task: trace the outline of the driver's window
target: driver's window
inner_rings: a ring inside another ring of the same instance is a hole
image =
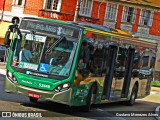
[[[62,41],[62,42],[53,48],[50,53],[50,57],[49,64],[51,65],[55,65],[56,64],[64,66],[67,61],[68,61],[71,51],[73,48],[73,43],[68,41]]]
[[[48,51],[48,53],[47,50],[49,50],[50,47],[55,43],[57,39],[56,38],[47,36],[44,46],[41,59],[41,63],[45,63],[49,64],[49,60],[51,59],[47,59],[47,57],[51,58],[52,56],[52,51]]]
[[[69,75],[69,71],[72,63],[74,54],[76,47],[76,43],[71,41],[66,40],[62,40],[62,41],[53,47],[50,52],[50,57],[47,57],[47,59],[49,62],[49,73],[61,75]]]

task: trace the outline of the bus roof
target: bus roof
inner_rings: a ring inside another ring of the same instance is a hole
[[[24,17],[23,19],[36,20],[44,21],[49,22],[55,22],[63,24],[71,24],[69,22],[61,21],[62,20],[57,20],[46,18],[40,18],[36,17],[38,18],[34,17]]]
[[[144,46],[149,47],[155,48],[155,45],[157,45],[157,43],[153,42],[140,39],[136,38],[133,37],[132,34],[129,33],[125,31],[117,29],[110,28],[105,26],[99,25],[94,24],[85,22],[71,22],[71,21],[69,22],[65,21],[55,20],[47,18],[39,18],[29,17],[25,17],[22,19],[38,20],[43,21],[56,23],[68,25],[72,25],[76,27],[81,28],[88,31],[96,32],[102,34],[111,36],[120,38],[124,40],[128,43],[132,44],[136,45],[135,44]]]
[[[98,33],[107,35],[120,38],[124,40],[125,42],[126,43],[136,45],[150,48],[154,48],[154,50],[157,45],[157,43],[149,41],[143,40],[136,38],[133,37],[132,34],[131,34],[127,32],[122,30],[109,28],[111,31],[112,32],[108,32],[100,29],[102,27],[103,27],[105,26],[97,27],[97,29],[95,24],[94,28],[89,26],[90,25],[88,25],[78,24],[79,25],[83,25],[82,27],[86,30],[89,31],[96,32]]]

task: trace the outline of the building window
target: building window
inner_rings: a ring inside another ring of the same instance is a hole
[[[12,3],[12,5],[24,6],[25,2],[25,0],[13,0]]]
[[[60,7],[61,7],[62,0],[46,0],[46,4],[45,9],[56,11],[60,11]]]
[[[105,19],[110,20],[115,20],[116,19],[117,9],[117,5],[116,4],[108,3],[107,6],[106,10]]]
[[[145,9],[141,10],[140,19],[140,20],[139,24],[142,25],[148,26],[152,26],[153,16],[153,12],[149,10],[143,10]]]
[[[92,2],[94,1],[90,0],[82,0],[80,6],[80,10],[79,14],[82,15],[86,16],[90,16],[91,14]]]
[[[122,22],[133,23],[135,22],[136,13],[136,9],[132,7],[125,6],[123,10]]]

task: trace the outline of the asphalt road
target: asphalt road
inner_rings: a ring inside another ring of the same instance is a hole
[[[160,105],[160,88],[152,90],[152,94],[149,96],[143,99],[139,100],[137,100],[134,106],[126,106],[121,103],[110,103],[98,105],[93,105],[91,111],[92,112],[86,113],[81,111],[74,107],[70,107],[65,105],[54,103],[52,102],[39,100],[38,103],[30,103],[28,97],[17,94],[15,94],[5,93],[4,88],[4,82],[5,76],[1,74],[0,75],[0,114],[5,111],[12,111],[26,112],[24,111],[31,112],[41,112],[42,116],[48,116],[44,118],[35,118],[38,119],[53,119],[53,117],[58,120],[60,119],[71,120],[76,119],[80,120],[85,119],[101,119],[108,120],[106,119],[113,120],[135,120],[133,119],[142,120],[156,120],[156,118],[154,117],[122,117],[118,115],[120,115],[124,112],[126,115],[128,111],[132,111],[134,113],[143,113],[143,111],[155,111],[156,107]],[[10,118],[11,120],[13,119],[17,120],[17,118]],[[8,120],[8,118],[0,118],[1,119],[6,119]],[[28,119],[28,118],[24,118],[24,119]],[[118,114],[117,115],[117,116],[114,115]],[[30,118],[30,119],[34,119],[32,118]]]

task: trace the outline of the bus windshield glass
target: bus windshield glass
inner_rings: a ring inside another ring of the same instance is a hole
[[[31,71],[35,71],[41,73],[52,75],[69,76],[74,55],[76,49],[79,36],[78,35],[76,32],[77,36],[74,33],[75,31],[77,32],[78,30],[72,30],[72,34],[71,31],[67,33],[63,31],[63,28],[60,35],[60,33],[51,34],[51,33],[44,30],[44,31],[38,29],[35,29],[32,27],[34,31],[29,31],[29,27],[25,29],[26,26],[23,26],[23,30],[20,26],[21,36],[22,37],[18,37],[18,34],[14,41],[14,48],[11,66],[16,67],[21,69],[25,69]],[[38,24],[35,22],[34,20],[34,24]],[[74,34],[74,35],[72,38],[73,33]],[[43,33],[47,32],[46,33],[46,34]],[[23,24],[23,20],[22,23]]]

